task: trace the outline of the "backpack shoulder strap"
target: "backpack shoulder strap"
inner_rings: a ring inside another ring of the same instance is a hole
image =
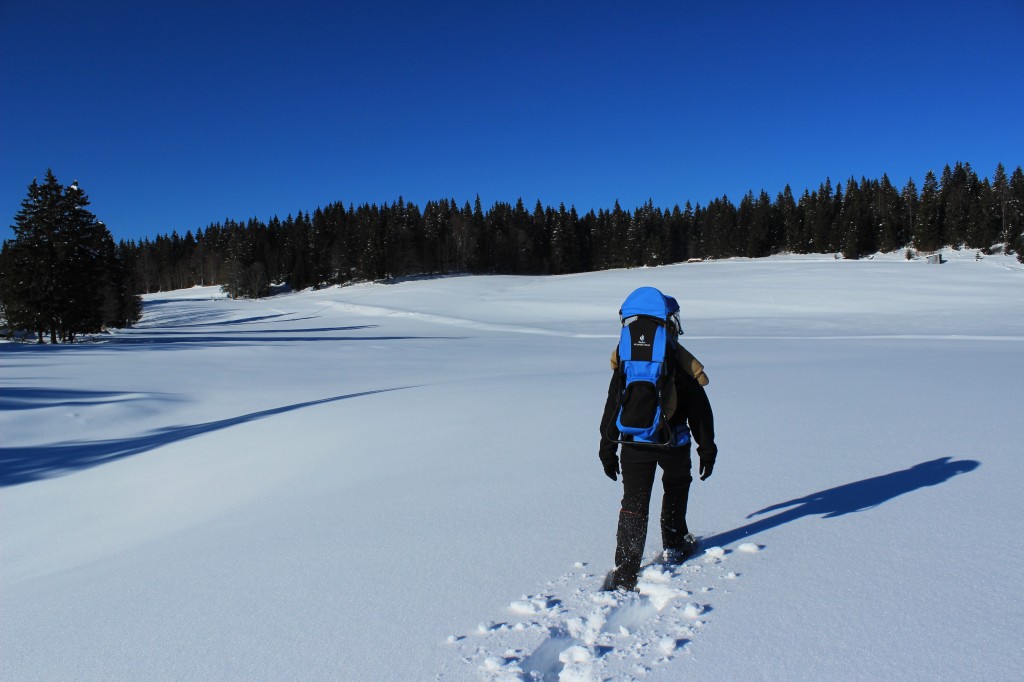
[[[675,343],[676,351],[675,355],[676,363],[684,372],[696,380],[702,386],[707,386],[709,383],[709,379],[706,374],[703,365],[686,349],[681,344]]]

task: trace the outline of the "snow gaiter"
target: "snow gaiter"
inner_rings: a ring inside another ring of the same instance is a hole
[[[661,515],[661,529],[664,549],[677,549],[683,547],[683,538],[689,532],[686,520],[686,513],[689,487],[692,480],[687,466],[686,478],[669,478],[667,470],[663,476],[664,490]]]
[[[616,574],[616,582],[630,588],[635,585],[646,541],[650,495],[657,467],[657,462],[635,462],[623,457],[621,465],[624,491],[617,529],[617,543],[615,555]]]

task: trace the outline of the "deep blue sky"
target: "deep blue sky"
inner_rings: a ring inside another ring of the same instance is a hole
[[[91,198],[93,210],[119,240],[194,229],[222,219],[283,216],[337,201],[357,203],[440,199],[496,201],[575,205],[580,212],[619,203],[629,210],[650,199],[664,207],[765,189],[774,197],[788,182],[797,194],[823,180],[889,174],[897,186],[958,160],[972,163],[979,175],[990,177],[999,161],[1011,170],[1024,161],[1024,0],[837,2],[484,2],[105,2],[0,2],[0,235],[5,238],[29,183],[50,167],[65,185],[77,178]]]

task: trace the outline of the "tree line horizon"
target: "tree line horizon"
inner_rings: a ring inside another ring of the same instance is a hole
[[[107,227],[88,209],[89,199],[77,182],[63,187],[48,169],[43,184],[33,181],[12,226],[16,238],[4,241],[0,257],[0,315],[9,335],[20,329],[57,343],[108,328],[131,326],[141,317],[141,293],[218,284],[233,298],[271,295],[275,284],[295,290],[408,277],[459,274],[549,275],[670,264],[695,259],[763,257],[778,253],[834,253],[850,259],[906,249],[929,253],[944,247],[977,249],[989,254],[998,247],[1024,263],[1024,171],[1018,165],[1010,176],[1000,162],[991,179],[980,179],[969,163],[957,162],[938,175],[928,170],[919,192],[912,177],[898,189],[884,173],[880,179],[852,178],[833,186],[830,178],[796,197],[788,185],[772,199],[766,191],[748,191],[736,205],[725,194],[709,203],[659,208],[651,200],[630,211],[619,205],[580,215],[575,207],[515,204],[498,201],[485,211],[479,197],[460,206],[453,198],[427,202],[423,208],[400,197],[391,204],[333,204],[271,220],[229,220],[192,231],[115,243]]]
[[[920,192],[912,177],[898,190],[888,178],[854,180],[833,186],[830,178],[796,197],[788,184],[773,200],[766,191],[749,192],[735,205],[726,194],[708,203],[660,208],[650,201],[630,212],[619,205],[580,215],[574,207],[543,205],[539,200],[529,210],[520,197],[515,204],[498,201],[485,211],[479,197],[460,206],[453,198],[427,202],[423,208],[400,197],[391,204],[337,202],[282,218],[237,220],[229,219],[189,232],[121,242],[124,257],[133,271],[138,293],[220,284],[233,297],[269,296],[272,284],[285,284],[292,290],[405,277],[455,274],[560,274],[677,263],[695,258],[762,257],[778,253],[836,253],[851,259],[910,248],[926,252],[945,247],[991,250],[997,244],[1024,261],[1024,172],[1019,165],[1010,176],[1001,162],[991,179],[980,179],[969,163],[946,165],[939,176],[928,170]]]

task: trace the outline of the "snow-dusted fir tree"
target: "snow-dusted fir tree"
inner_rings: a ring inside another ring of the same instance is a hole
[[[55,342],[58,318],[57,286],[52,267],[58,258],[56,244],[60,242],[60,211],[62,189],[51,171],[47,171],[46,179],[41,186],[36,179],[29,186],[27,195],[12,227],[16,238],[4,244],[4,270],[2,274],[2,293],[7,324],[12,328],[37,331],[41,343],[46,329],[52,329]]]
[[[105,326],[124,326],[138,320],[139,304],[134,292],[125,291],[123,268],[115,267],[118,254],[108,230],[88,209],[89,199],[76,182],[64,188],[49,169],[42,184],[33,180],[12,227],[16,238],[4,244],[4,269],[0,276],[5,314],[10,328],[37,332],[40,343],[47,334],[52,342],[71,341],[81,333],[98,332]]]

